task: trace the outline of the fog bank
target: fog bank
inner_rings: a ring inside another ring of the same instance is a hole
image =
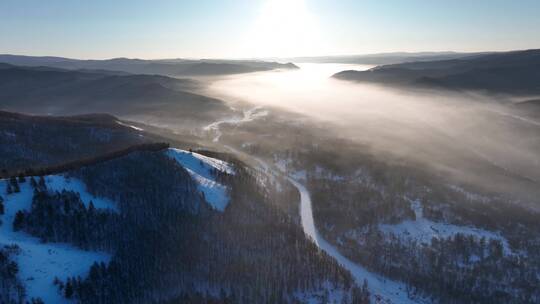
[[[498,101],[476,94],[453,94],[437,92],[407,92],[369,84],[350,83],[330,78],[334,73],[348,69],[368,69],[369,66],[326,64],[301,64],[299,71],[278,71],[247,74],[229,77],[214,81],[206,93],[230,102],[245,102],[259,106],[276,107],[308,116],[335,129],[343,136],[368,144],[373,148],[424,163],[430,166],[469,180],[505,184],[505,179],[491,180],[496,174],[536,185],[540,180],[540,122],[523,117]]]

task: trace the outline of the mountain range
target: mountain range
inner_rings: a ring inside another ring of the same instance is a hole
[[[291,63],[282,64],[282,63],[251,60],[198,60],[176,59],[148,60],[139,59],[119,58],[100,60],[85,60],[46,56],[42,57],[2,54],[0,57],[0,62],[5,63],[22,66],[43,66],[73,70],[85,69],[115,71],[136,74],[154,74],[170,76],[205,76],[235,74],[263,71],[278,69],[297,69],[298,67]]]
[[[309,57],[300,57],[288,58],[285,60],[289,61],[303,63],[332,63],[355,64],[374,65],[391,64],[395,64],[407,62],[420,61],[449,60],[484,54],[488,54],[487,52],[477,53],[447,52],[393,52],[389,53],[378,53],[374,54],[352,55],[319,56]]]
[[[519,95],[534,95],[540,93],[540,49],[530,50],[483,54],[477,54],[456,59],[425,61],[416,61],[397,64],[382,65],[366,71],[343,71],[334,75],[334,78],[359,82],[368,82],[394,86],[451,90],[456,91],[481,91],[489,93]]]
[[[150,115],[189,119],[198,119],[204,121],[216,113],[223,113],[229,109],[222,101],[190,92],[200,84],[196,81],[157,75],[137,75],[107,72],[92,70],[70,70],[46,67],[31,67],[15,66],[8,64],[0,64],[0,105],[3,109],[8,110],[38,114],[77,114],[103,112],[120,115]]]

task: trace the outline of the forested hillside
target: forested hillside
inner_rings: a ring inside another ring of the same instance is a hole
[[[83,303],[304,303],[331,299],[345,303],[369,303],[368,289],[356,287],[349,273],[307,239],[299,223],[298,210],[298,192],[284,181],[267,183],[259,173],[230,155],[203,151],[207,156],[196,156],[186,150],[182,157],[188,160],[185,167],[164,150],[134,151],[75,167],[53,176],[12,177],[1,181],[1,210],[6,210],[6,215],[1,215],[0,238],[3,245],[17,244],[30,257],[10,259],[22,253],[5,254],[5,290],[11,291],[6,297],[17,303],[26,296],[25,289],[38,302],[44,299],[71,299]],[[5,114],[10,124],[21,125],[40,125],[33,132],[25,133],[10,125],[15,134],[10,143],[18,143],[31,153],[28,159],[39,165],[53,164],[62,159],[81,155],[98,156],[110,149],[111,139],[118,138],[120,143],[145,142],[146,133],[119,125],[108,117],[61,118],[54,120]],[[53,276],[62,269],[48,264],[51,272],[34,283],[29,271],[46,261],[30,258],[48,250],[62,250],[62,254],[74,261],[84,253],[96,261],[92,267],[78,270],[72,277],[66,271],[59,277]],[[216,209],[203,190],[218,185],[225,188],[228,202],[223,209]],[[37,133],[55,131],[59,149],[68,146],[62,157],[50,146],[32,140]],[[223,164],[204,173],[206,179],[193,173],[195,163]],[[110,135],[92,145],[85,132],[97,129]],[[15,158],[10,145],[0,146],[5,159]],[[17,275],[16,267],[24,267],[24,276]],[[57,128],[70,131],[61,133]],[[224,158],[226,163],[215,158]]]
[[[136,145],[153,142],[151,138],[129,127],[120,125],[115,117],[108,115],[90,115],[70,117],[52,117],[30,116],[7,112],[0,112],[0,168],[4,174],[14,171],[22,171],[70,162],[120,150]]]

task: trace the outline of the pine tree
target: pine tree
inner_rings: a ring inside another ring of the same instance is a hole
[[[73,286],[70,280],[68,280],[65,286],[64,291],[64,296],[68,299],[69,299],[73,296],[74,290],[73,291]]]
[[[362,286],[363,302],[364,303],[369,303],[370,294],[367,280],[365,278]]]
[[[20,230],[22,227],[24,222],[25,216],[23,212],[19,210],[16,214],[13,223],[13,229],[16,231]]]
[[[33,178],[35,177],[31,177],[30,181],[32,188],[36,189],[35,188],[37,187],[37,183],[35,179]]]
[[[8,277],[15,277],[19,271],[19,268],[16,262],[12,261],[8,264],[6,271],[7,270]]]
[[[92,200],[89,203],[88,212],[89,210],[90,214],[96,213],[95,212],[96,210]]]
[[[349,299],[349,295],[348,293],[344,293],[342,298],[341,300],[341,304],[348,304],[350,303]]]
[[[46,186],[45,181],[43,176],[41,176],[39,177],[39,181],[38,183],[41,189],[46,189]]]

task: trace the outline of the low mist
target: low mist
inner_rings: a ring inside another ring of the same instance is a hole
[[[369,66],[326,64],[302,64],[300,70],[255,73],[229,77],[215,81],[209,87],[207,94],[218,97],[232,103],[242,102],[260,106],[275,107],[306,115],[336,131],[342,136],[367,144],[376,151],[388,152],[399,157],[421,162],[446,174],[458,177],[464,181],[472,181],[487,184],[493,188],[510,187],[509,180],[536,187],[540,177],[540,123],[521,116],[510,107],[498,100],[477,94],[456,94],[437,92],[421,92],[405,91],[368,84],[351,83],[330,78],[334,73],[349,69],[369,69]]]

